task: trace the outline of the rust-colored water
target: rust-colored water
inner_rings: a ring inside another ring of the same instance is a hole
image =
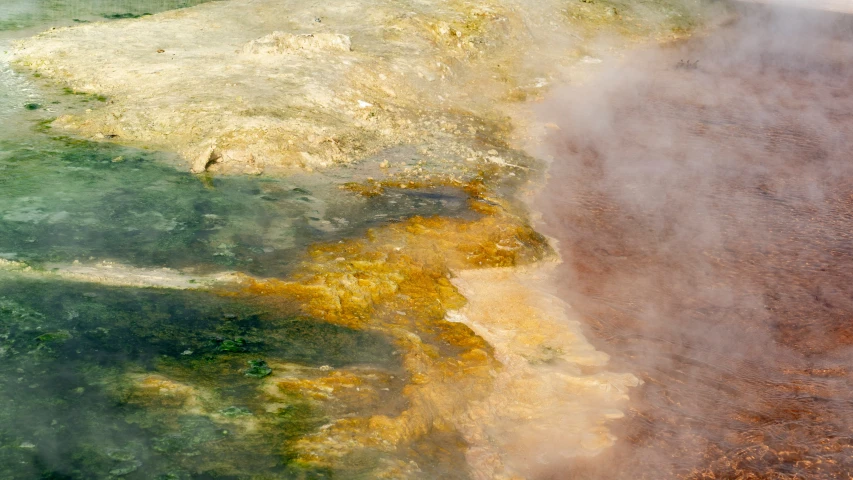
[[[650,55],[604,77],[596,87],[562,93],[547,112],[562,128],[550,141],[555,159],[548,186],[540,201],[547,232],[558,239],[565,262],[561,291],[584,316],[588,333],[597,347],[612,355],[616,368],[637,374],[645,384],[631,392],[631,407],[625,419],[614,424],[618,445],[601,456],[542,470],[541,478],[853,479],[853,19],[845,15],[756,9],[745,11],[745,18],[712,35]]]

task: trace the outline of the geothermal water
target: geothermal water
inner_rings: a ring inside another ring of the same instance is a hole
[[[292,0],[172,1],[50,1],[3,2],[0,17],[0,479],[288,479],[849,478],[851,474],[851,220],[851,21],[842,15],[675,0],[375,2],[352,0],[333,5]],[[731,22],[684,41],[688,31],[727,12]],[[542,222],[536,231],[523,194],[533,191]],[[533,140],[525,153],[519,146],[528,129]],[[660,40],[668,41],[663,49],[637,47]]]
[[[567,267],[562,270],[562,293],[584,316],[594,344],[611,355],[618,366],[639,376],[645,383],[632,393],[632,408],[616,430],[618,445],[601,457],[543,472],[543,478],[676,478],[835,479],[853,476],[853,378],[850,367],[853,355],[853,186],[851,179],[853,140],[853,63],[853,20],[850,16],[793,9],[743,8],[742,17],[719,31],[637,57],[604,74],[594,87],[562,90],[543,114],[562,128],[547,141],[554,159],[549,184],[540,200],[547,232],[557,238]]]
[[[280,361],[277,371],[302,367],[309,375],[331,368],[372,368],[386,375],[402,372],[399,355],[385,336],[324,323],[283,307],[271,312],[243,301],[197,292],[107,287],[105,283],[194,287],[210,274],[230,272],[281,277],[300,261],[307,245],[364,235],[366,230],[420,215],[464,219],[478,218],[467,208],[467,194],[451,187],[428,190],[387,188],[381,197],[362,196],[339,188],[344,183],[368,177],[356,168],[335,174],[276,178],[252,177],[199,177],[177,169],[174,155],[72,139],[50,129],[50,120],[61,113],[82,111],[105,100],[60,88],[38,89],[30,79],[11,69],[5,54],[0,67],[0,388],[0,479],[64,478],[248,478],[326,477],[325,469],[289,471],[287,443],[328,423],[327,414],[298,392],[288,396],[271,414],[257,393],[265,367],[251,377],[249,360]],[[51,27],[133,17],[202,2],[25,2],[0,4],[0,37],[6,50],[11,40]],[[155,392],[167,392],[166,406],[196,402],[206,407],[154,408],[144,398],[150,384]],[[259,415],[273,428],[261,435],[247,434]],[[393,381],[383,388],[391,395],[400,395]],[[63,272],[84,280],[65,282]],[[151,374],[168,371],[170,380]]]

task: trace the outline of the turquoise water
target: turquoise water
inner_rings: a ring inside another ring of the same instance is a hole
[[[269,276],[283,276],[309,243],[360,235],[365,229],[416,215],[466,215],[467,209],[464,193],[451,190],[401,190],[368,199],[340,189],[330,177],[309,177],[281,179],[262,177],[199,177],[178,170],[158,160],[159,154],[82,141],[42,138],[37,145],[0,141],[0,257],[36,265],[94,260],[109,260],[136,266],[190,268],[200,271],[235,270]]]
[[[319,404],[296,395],[274,412],[263,406],[259,389],[267,364],[250,362],[288,362],[309,367],[366,365],[392,372],[401,372],[398,356],[385,337],[329,325],[288,311],[265,312],[247,303],[202,292],[117,287],[32,278],[0,270],[0,479],[161,479],[330,478],[335,472],[297,467],[290,462],[289,443],[329,422]],[[75,262],[111,261],[139,267],[165,267],[200,272],[237,271],[266,276],[286,276],[311,243],[364,235],[366,229],[418,215],[471,216],[464,193],[456,190],[394,191],[368,199],[339,188],[344,183],[367,175],[356,168],[287,178],[194,176],[180,169],[174,155],[64,137],[50,129],[50,120],[65,111],[89,107],[99,98],[42,90],[36,81],[10,69],[5,55],[0,61],[0,258],[44,268]],[[50,26],[134,16],[203,2],[197,1],[5,1],[0,7],[0,46]],[[205,406],[220,415],[193,413],[181,408],[151,408],[134,399],[130,377],[158,373],[212,393]],[[226,418],[252,419],[264,427],[254,433],[233,426]]]

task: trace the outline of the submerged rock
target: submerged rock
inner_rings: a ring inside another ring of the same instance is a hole
[[[242,407],[230,406],[221,410],[220,413],[224,416],[228,418],[234,418],[244,416],[248,416],[252,415],[251,411]]]
[[[246,340],[240,337],[238,337],[233,340],[227,339],[222,341],[222,343],[218,346],[218,350],[222,352],[246,352]]]
[[[64,330],[62,331],[52,332],[46,333],[36,337],[35,342],[41,344],[60,343],[68,340],[72,338],[72,336],[70,332]]]
[[[125,462],[110,470],[108,474],[118,477],[127,475],[134,472],[139,469],[140,466],[142,466],[142,462],[137,461],[133,461]]]
[[[244,371],[244,375],[249,377],[258,378],[262,378],[268,376],[272,374],[272,370],[267,364],[264,360],[250,360],[248,363],[250,367]]]

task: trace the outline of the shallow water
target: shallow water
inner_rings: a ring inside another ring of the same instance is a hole
[[[344,175],[337,181],[328,177],[291,177],[285,180],[261,177],[199,177],[182,172],[158,160],[158,154],[69,139],[50,140],[45,133],[42,138],[34,135],[32,143],[1,142],[0,176],[0,257],[35,264],[107,260],[138,266],[193,268],[197,271],[236,270],[267,276],[284,275],[308,243],[350,237],[373,227],[417,215],[468,216],[465,193],[454,190],[399,190],[369,199],[340,189]]]
[[[272,376],[284,365],[297,372],[319,372],[331,369],[366,369],[403,379],[399,355],[384,336],[327,324],[286,309],[270,312],[254,304],[251,298],[224,297],[207,293],[107,286],[43,279],[0,270],[0,477],[7,479],[136,478],[140,479],[273,478],[329,478],[333,471],[293,465],[289,444],[328,422],[327,411],[298,391],[289,393],[286,401],[272,409],[251,369],[260,377],[269,373],[263,363],[251,368],[249,361],[262,360],[272,365]],[[66,111],[78,111],[105,99],[57,89],[41,88],[0,62],[0,257],[43,269],[104,261],[139,267],[165,267],[195,272],[238,271],[261,276],[284,277],[304,256],[306,245],[362,236],[369,229],[417,216],[476,218],[468,207],[468,195],[458,189],[389,189],[381,196],[363,196],[341,188],[343,183],[366,178],[372,173],[354,167],[288,178],[195,176],[178,169],[173,155],[69,138],[50,129],[50,120]],[[0,44],[51,26],[129,17],[203,2],[199,1],[25,1],[0,5]],[[187,408],[166,408],[145,395],[145,385],[160,383],[186,397],[176,403]],[[349,476],[363,475],[375,459],[354,459]],[[398,402],[386,401],[377,411],[397,414]],[[391,383],[387,395],[399,397],[399,385]]]
[[[46,25],[55,26],[111,19],[132,18],[168,10],[188,7],[204,3],[211,0],[5,0],[0,8],[0,31],[21,30]]]
[[[365,364],[395,370],[400,366],[391,346],[382,336],[355,331],[280,312],[270,314],[244,303],[196,292],[109,288],[92,284],[36,281],[0,276],[0,475],[7,479],[52,478],[243,478],[239,472],[251,472],[251,476],[287,474],[286,451],[289,441],[324,424],[323,414],[308,399],[292,398],[290,403],[274,413],[264,409],[258,393],[260,380],[246,375],[248,360],[262,359],[296,363],[311,367],[342,367]],[[133,375],[161,373],[192,382],[195,389],[211,389],[206,402],[220,416],[193,414],[184,409],[156,409],[134,400]],[[233,419],[248,418],[274,425],[261,437],[228,422]]]

